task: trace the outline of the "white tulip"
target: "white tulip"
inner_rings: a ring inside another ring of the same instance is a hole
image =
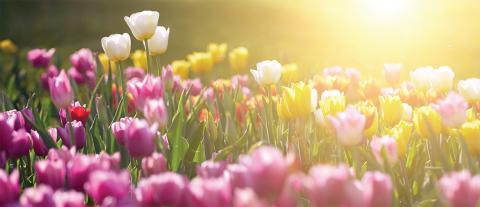
[[[129,16],[125,16],[124,18],[126,22],[133,34],[136,39],[141,41],[146,40],[152,37],[155,33],[156,28],[158,23],[159,15],[160,14],[156,11],[144,11],[140,12],[134,13]]]
[[[431,80],[431,85],[432,89],[438,92],[447,92],[451,90],[453,86],[453,83],[455,75],[451,69],[447,66],[443,66],[433,71],[435,72],[429,76],[431,76],[430,82]]]
[[[109,60],[116,62],[117,61],[122,61],[128,58],[130,54],[131,44],[130,36],[126,33],[122,34],[113,34],[107,37],[104,37],[101,39],[102,47]]]
[[[275,60],[267,60],[257,63],[257,69],[255,70],[252,69],[251,72],[253,76],[257,83],[264,85],[274,84],[278,82],[280,80],[281,76],[282,65],[277,61]]]
[[[402,116],[401,119],[405,121],[411,121],[412,117],[412,113],[413,109],[412,108],[409,104],[405,103],[402,103],[403,108],[402,112]]]
[[[416,69],[415,71],[411,71],[410,74],[410,78],[413,83],[415,87],[421,90],[426,90],[430,88],[431,84],[431,78],[434,73],[434,68],[430,66],[426,67],[424,67]]]
[[[340,97],[344,97],[344,96],[343,92],[341,92],[338,90],[332,89],[334,90],[327,90],[323,91],[323,93],[321,95],[321,101],[324,102],[328,99],[331,98]]]
[[[476,78],[468,78],[470,79],[462,80],[458,83],[458,90],[461,95],[469,102],[477,101],[480,100],[480,79]]]
[[[163,54],[167,50],[169,35],[169,28],[166,28],[162,26],[158,26],[156,29],[155,33],[152,38],[151,37],[148,41],[150,53],[151,56],[154,56]]]

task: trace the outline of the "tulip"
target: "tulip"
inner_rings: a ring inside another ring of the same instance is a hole
[[[65,162],[63,163],[68,163],[76,154],[75,148],[68,149],[67,147],[63,146],[61,148],[57,149],[50,149],[48,153],[48,160],[54,161],[59,160],[61,160]],[[53,127],[52,129],[54,129]]]
[[[130,57],[135,67],[138,67],[144,69],[144,70],[147,69],[148,62],[147,61],[147,55],[145,51],[143,50],[135,50],[131,55],[131,57]]]
[[[72,67],[68,72],[69,76],[79,85],[86,84],[92,89],[95,87],[96,83],[96,76],[95,71],[91,70],[90,70],[83,72],[79,71],[79,69]]]
[[[301,194],[301,192],[303,189],[302,182],[304,177],[303,174],[297,173],[293,174],[291,174],[287,179],[280,194],[276,200],[275,202],[277,207],[292,207],[296,206]]]
[[[141,165],[143,173],[147,176],[149,176],[162,173],[168,171],[167,165],[167,161],[163,155],[159,153],[154,152],[151,156],[142,158],[142,162]]]
[[[76,155],[70,159],[67,165],[67,175],[69,186],[73,189],[79,191],[84,191],[84,185],[88,180],[91,173],[97,170],[107,169],[109,166],[104,163],[100,162],[99,160],[92,156],[80,155]]]
[[[56,66],[54,65],[50,65],[47,69],[47,70],[42,73],[40,78],[41,82],[41,86],[45,89],[49,90],[49,79],[58,76],[59,72]]]
[[[343,70],[342,67],[338,66],[331,66],[333,67],[328,67],[323,69],[323,75],[326,76],[336,76],[341,75],[343,74]]]
[[[26,128],[26,123],[21,111],[13,110],[8,111],[4,112],[0,112],[7,116],[7,118],[11,120],[13,125],[12,125],[14,130],[24,129],[26,130],[30,130]],[[32,113],[23,109],[24,113],[29,116],[30,119],[34,121]]]
[[[397,125],[393,127],[390,133],[390,137],[391,136],[395,139],[397,147],[397,151],[399,157],[405,155],[408,144],[413,130],[413,124],[408,122],[402,121],[400,121]]]
[[[480,79],[476,78],[470,78],[468,79],[459,81],[458,85],[457,86],[459,92],[468,102],[472,103],[480,100]]]
[[[268,85],[277,83],[280,80],[281,76],[282,67],[281,65],[278,61],[274,60],[267,60],[257,63],[256,68],[257,66],[256,70],[251,69],[251,72],[254,78],[258,84],[263,85]]]
[[[302,82],[296,83],[298,84],[293,84],[293,88],[283,87],[283,94],[277,106],[277,110],[280,117],[286,119],[302,117],[306,117],[308,115],[313,112],[317,104],[318,99],[316,90],[311,88],[310,86],[306,85]]]
[[[55,207],[55,204],[53,200],[53,190],[49,186],[43,185],[38,185],[38,186],[26,189],[22,195],[20,199],[20,202],[22,206],[29,207]]]
[[[104,53],[100,53],[98,56],[99,59],[101,64],[102,64],[103,69],[105,74],[108,74],[109,66],[109,62],[110,64],[112,74],[116,74],[116,63],[109,60],[108,56]]]
[[[80,149],[84,147],[86,143],[86,131],[82,123],[78,121],[74,120],[74,121],[67,123],[66,123],[64,128],[57,128],[57,131],[62,141],[65,146],[70,147],[72,146],[71,140],[73,140],[76,147],[78,149]],[[71,122],[71,127],[73,131],[72,133],[73,137],[73,139],[70,136],[70,124]]]
[[[413,111],[412,107],[408,104],[406,103],[402,103],[402,115],[401,120],[407,121],[411,121],[413,112],[411,111]]]
[[[14,133],[14,124],[15,120],[10,118],[9,117],[6,113],[0,113],[0,151],[8,149],[9,143],[11,142],[13,131]]]
[[[139,80],[143,80],[144,76],[145,78],[145,73],[143,69],[144,68],[134,67],[128,67],[124,70],[124,74],[127,80],[135,79]]]
[[[169,28],[166,28],[162,26],[157,26],[154,34],[148,41],[150,54],[151,56],[155,56],[163,54],[167,50],[169,34]]]
[[[118,173],[110,171],[96,171],[90,174],[89,179],[87,183],[85,183],[85,189],[89,196],[98,204],[102,204],[107,197],[114,200],[119,201],[125,198],[129,193],[131,188],[130,181],[130,175],[127,171],[123,171]]]
[[[384,67],[384,74],[385,78],[389,83],[393,85],[397,84],[401,81],[403,66],[402,64],[385,64]]]
[[[7,162],[7,160],[6,153],[4,151],[0,151],[0,169],[4,169]]]
[[[392,180],[389,175],[379,172],[366,172],[362,179],[363,184],[367,186],[371,192],[370,193],[371,195],[369,201],[369,206],[392,206],[393,185]]]
[[[431,81],[431,85],[432,89],[439,93],[443,93],[447,92],[451,90],[453,86],[454,77],[455,75],[451,69],[447,66],[442,66],[435,70],[433,74],[429,75],[432,76]]]
[[[150,39],[155,34],[157,27],[159,17],[159,13],[156,11],[150,11],[146,10],[141,12],[134,13],[129,16],[125,16],[124,19],[130,29],[132,33],[136,39],[142,41]]]
[[[151,176],[140,181],[137,188],[135,191],[135,196],[138,202],[143,206],[181,206],[186,203],[186,196],[188,189],[188,179],[181,175],[171,172],[167,172]]]
[[[155,123],[159,125],[162,128],[166,126],[168,122],[168,118],[167,109],[163,99],[150,99],[149,101],[148,99],[143,109],[143,113],[147,121],[152,124]]]
[[[229,182],[224,178],[216,178],[206,179],[197,177],[192,180],[189,186],[190,200],[193,206],[202,207],[216,207],[229,206],[232,204],[233,198],[231,186]]]
[[[259,198],[252,189],[248,188],[245,188],[241,189],[235,189],[233,205],[235,207],[248,207],[252,206],[259,207],[269,207],[268,203]]]
[[[202,84],[200,79],[198,78],[194,79],[189,79],[185,81],[185,88],[189,90],[189,94],[192,96],[196,96],[200,95],[202,88]]]
[[[53,78],[49,79],[49,84],[50,94],[52,101],[58,109],[59,108],[65,108],[69,106],[73,101],[74,97],[73,90],[71,86],[70,82],[65,72],[65,71],[62,70],[59,75]]]
[[[120,153],[118,152],[115,153],[110,155],[104,151],[103,151],[96,155],[95,156],[99,161],[102,165],[108,169],[115,171],[119,171],[120,167],[120,163],[121,159]]]
[[[222,161],[216,162],[211,160],[207,160],[198,165],[197,166],[196,170],[197,176],[204,178],[215,178],[223,176],[224,172],[225,171],[227,167],[227,163],[226,161]]]
[[[231,165],[227,165],[227,169],[224,172],[225,177],[229,178],[233,189],[240,188],[246,188],[252,185],[253,185],[252,178],[254,177],[250,177],[250,176],[249,172],[246,166],[239,164],[229,164]]]
[[[54,48],[48,50],[44,49],[34,49],[29,51],[27,55],[27,58],[30,63],[36,68],[46,68],[49,66],[53,56],[55,52],[55,50]]]
[[[43,141],[43,140],[40,136],[37,131],[33,130],[32,129],[30,133],[33,145],[33,149],[34,149],[36,155],[41,156],[46,156],[48,152],[48,149]]]
[[[347,184],[353,179],[353,175],[347,167],[343,165],[338,166],[338,167],[326,165],[317,165],[310,168],[308,176],[303,180],[303,184],[306,195],[310,200],[313,206],[342,206],[343,203],[347,201],[346,188]]]
[[[187,56],[187,58],[190,62],[192,71],[196,73],[206,73],[210,72],[213,68],[213,58],[211,54],[210,53],[202,52],[195,52],[192,54]]]
[[[74,53],[70,56],[70,61],[73,67],[80,71],[80,72],[93,71],[96,69],[96,62],[93,56],[93,54],[91,50],[86,48],[83,48]]]
[[[242,71],[246,69],[247,69],[248,63],[248,50],[244,47],[238,47],[229,52],[229,60],[231,68],[235,71]]]
[[[442,127],[442,121],[440,115],[430,106],[423,106],[414,110],[413,121],[417,132],[421,137],[425,138],[436,137],[441,133]]]
[[[74,191],[65,191],[67,192],[61,191],[56,191],[53,196],[53,198],[56,207],[84,207],[84,195],[81,193]]]
[[[50,160],[40,160],[35,162],[35,168],[37,183],[41,184],[45,184],[53,188],[54,189],[58,189],[64,187],[66,172],[66,168],[65,164],[63,160],[58,160],[54,161]]]
[[[182,60],[176,60],[172,62],[171,67],[172,65],[173,74],[179,76],[183,79],[188,79],[189,73],[190,64],[188,61]]]
[[[393,165],[398,159],[398,155],[397,148],[396,140],[392,137],[388,136],[384,136],[382,137],[378,137],[374,138],[370,143],[370,146],[373,153],[378,163],[383,163],[384,159],[384,153],[389,164]]]
[[[387,124],[389,126],[393,126],[398,123],[401,119],[403,114],[403,105],[401,101],[399,96],[393,96],[395,97],[389,96],[381,96],[380,99],[380,103],[384,120]]]
[[[105,53],[109,60],[114,62],[126,60],[129,57],[131,48],[131,43],[130,36],[126,33],[122,33],[124,34],[113,34],[109,36],[101,38],[102,47]]]
[[[352,146],[360,144],[363,139],[363,132],[366,120],[365,116],[352,107],[350,106],[346,108],[346,112],[337,113],[336,117],[329,115],[328,118],[330,122],[335,129],[337,138],[340,143],[345,146]]]
[[[377,108],[371,102],[367,101],[368,102],[361,102],[357,105],[357,109],[364,115],[366,119],[364,132],[364,136],[369,139],[377,133],[378,129],[378,115]]]
[[[143,109],[148,98],[149,99],[158,99],[163,97],[164,90],[162,81],[160,77],[150,76],[152,75],[146,75],[144,79],[142,81],[136,80],[132,80],[128,81],[128,91],[132,96],[135,102],[135,106],[140,109]]]
[[[128,117],[123,117],[125,118],[121,118],[119,121],[112,123],[111,128],[112,132],[116,139],[119,144],[123,145],[125,144],[126,134],[125,132],[130,123],[134,120],[134,118]]]
[[[446,203],[450,206],[455,207],[473,207],[477,206],[480,196],[480,176],[473,176],[467,171],[461,171],[459,172],[454,172],[443,175],[441,179],[438,182],[438,187],[440,191],[441,195]]]
[[[19,172],[15,169],[9,176],[4,170],[0,169],[0,192],[2,192],[2,194],[0,197],[0,206],[6,206],[16,201],[19,195],[20,190],[19,181]]]
[[[239,87],[247,87],[249,78],[248,75],[234,75],[233,77],[232,75],[231,81],[232,87],[235,89]]]
[[[127,127],[126,132],[125,130],[126,135],[125,144],[130,156],[137,158],[146,157],[151,155],[155,150],[156,145],[155,144],[157,125],[155,124],[151,126],[144,120],[133,120]]]
[[[478,120],[473,120],[475,121],[466,122],[461,126],[460,131],[461,134],[470,152],[475,155],[480,155],[480,121]]]
[[[454,92],[450,92],[445,99],[441,100],[434,106],[442,118],[442,121],[445,126],[455,128],[460,127],[467,119],[467,114],[468,104],[464,98]]]
[[[207,47],[207,52],[210,53],[213,59],[214,63],[218,63],[222,61],[225,57],[225,54],[227,49],[227,45],[226,43],[218,44],[214,43],[210,43]]]
[[[428,66],[430,67],[425,67],[419,68],[414,71],[410,72],[410,78],[414,85],[417,89],[425,91],[431,87],[431,80],[434,73],[434,71],[433,67]]]
[[[290,63],[292,64],[286,64],[282,66],[282,81],[286,83],[290,83],[293,82],[298,81],[299,77],[299,72],[298,65],[294,63]]]
[[[75,103],[68,107],[68,110],[72,119],[72,120],[79,121],[84,125],[86,124],[86,121],[88,118],[91,110],[86,108],[85,105],[81,106],[79,102],[75,102]]]
[[[346,98],[343,93],[337,90],[327,90],[322,93],[320,100],[320,108],[321,108],[324,115],[324,116],[331,115],[336,115],[337,113],[345,111],[346,105]]]
[[[5,39],[5,40],[0,41],[0,51],[1,51],[8,54],[13,54],[17,52],[18,50],[17,46],[9,39]]]
[[[14,159],[17,159],[28,154],[28,153],[31,147],[32,149],[31,135],[23,129],[19,129],[21,130],[15,131],[12,134],[12,138],[7,146],[6,153],[7,151],[7,156]]]

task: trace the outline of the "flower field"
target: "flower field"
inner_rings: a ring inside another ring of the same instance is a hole
[[[352,68],[328,67],[311,76],[304,75],[296,63],[267,60],[252,63],[249,49],[242,46],[231,48],[225,43],[209,43],[202,52],[197,50],[168,64],[160,58],[169,50],[170,28],[158,25],[160,12],[146,10],[123,17],[128,30],[98,39],[101,50],[82,48],[64,58],[59,57],[55,48],[26,49],[9,39],[0,40],[0,156],[0,206],[51,207],[104,206],[112,207],[143,206],[249,207],[254,206],[290,207],[297,206],[345,207],[434,206],[475,207],[480,204],[480,79],[472,77],[461,80],[449,66],[408,68],[399,63],[386,63],[377,79]],[[214,76],[220,70],[228,70],[221,79]],[[141,44],[143,49],[134,50],[131,44]],[[401,75],[408,70],[408,78]]]

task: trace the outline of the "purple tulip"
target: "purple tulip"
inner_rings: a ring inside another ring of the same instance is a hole
[[[53,198],[56,207],[84,207],[84,195],[81,193],[74,191],[56,191],[53,196]]]
[[[149,99],[151,100],[147,100],[144,106],[143,111],[144,116],[147,121],[152,124],[156,123],[157,124],[162,128],[166,126],[168,121],[168,118],[167,109],[163,99]]]
[[[15,169],[9,176],[5,171],[0,169],[0,190],[1,194],[0,199],[0,206],[2,206],[7,205],[13,202],[16,202],[18,198],[20,190],[19,181],[19,172]]]
[[[127,117],[123,117],[125,118],[121,118],[119,121],[112,123],[111,128],[112,132],[116,139],[119,144],[123,145],[125,144],[126,134],[125,132],[127,128],[134,119],[135,121],[135,118]]]
[[[480,175],[473,176],[467,171],[462,171],[458,172],[455,172],[444,175],[442,177],[438,182],[438,186],[441,194],[444,200],[448,204],[453,207],[475,207],[479,201],[480,195]]]
[[[55,49],[53,48],[48,50],[48,51],[45,49],[40,49],[36,48],[38,49],[33,49],[28,52],[27,57],[28,61],[36,68],[46,68],[49,66],[53,56],[55,52]]]
[[[148,99],[155,99],[162,98],[164,93],[163,84],[161,78],[150,75],[146,75],[143,80],[139,81],[140,80],[134,79],[128,81],[127,86],[128,92],[131,93],[135,102],[135,106],[140,109],[144,109],[143,108],[145,104]]]
[[[190,90],[190,95],[195,96],[196,96],[200,95],[202,88],[202,84],[199,78],[195,78],[197,79],[190,79],[185,82],[185,88]]]
[[[90,175],[93,171],[100,170],[104,169],[107,170],[109,166],[105,163],[101,162],[93,156],[81,155],[77,155],[73,157],[67,165],[67,174],[68,182],[71,188],[80,191],[84,191],[84,184],[87,182]]]
[[[35,163],[35,168],[37,183],[45,184],[48,185],[54,189],[58,189],[64,187],[65,181],[66,172],[66,168],[65,163],[61,160],[52,161],[50,160],[40,160]]]
[[[391,206],[392,202],[393,186],[392,181],[389,175],[379,172],[366,172],[362,180],[362,182],[371,190],[371,195],[369,200],[370,206],[380,207],[385,206]]]
[[[156,135],[157,128],[155,124],[151,126],[144,120],[133,120],[128,126],[125,132],[127,135],[125,140],[125,144],[128,151],[131,157],[138,158],[149,156],[154,152],[156,147],[155,143]]]
[[[79,85],[85,84],[86,82],[86,78],[84,74],[74,67],[73,67],[68,70],[68,75]]]
[[[205,91],[203,95],[204,100],[210,102],[208,103],[213,103],[215,100],[215,93],[213,88],[212,87],[208,87]]]
[[[38,186],[26,189],[22,195],[20,199],[20,202],[22,206],[27,207],[55,207],[55,204],[53,200],[53,189],[46,185],[38,185]]]
[[[12,138],[12,135],[14,131],[13,129],[14,125],[14,120],[9,118],[9,116],[5,113],[0,113],[0,151],[2,150],[6,150]]]
[[[159,153],[155,152],[150,156],[148,157],[144,157],[141,164],[143,173],[147,176],[149,176],[162,173],[167,171],[167,161],[163,155]]]
[[[190,197],[190,201],[193,206],[202,207],[217,207],[230,206],[233,200],[232,189],[230,184],[228,180],[224,178],[215,178],[205,179],[197,177],[192,180],[189,186]]]
[[[10,110],[2,113],[6,114],[9,120],[10,118],[13,123],[13,129],[16,130],[22,129],[25,128],[25,120],[23,116],[20,111],[18,111],[14,109],[15,110]]]
[[[188,190],[188,179],[181,175],[171,172],[165,172],[157,175],[153,175],[145,179],[141,179],[135,192],[135,196],[139,203],[143,206],[182,206],[182,204],[185,204],[186,195]]]
[[[22,109],[20,114],[24,120],[24,128],[29,132],[31,131],[32,127],[30,123],[22,116],[24,115],[28,117],[28,119],[29,119],[34,122],[35,120],[33,113],[30,108],[26,108]]]
[[[47,70],[42,73],[40,78],[41,82],[42,89],[43,88],[49,90],[49,79],[58,76],[59,72],[56,66],[54,65],[50,65],[47,69]]]
[[[46,156],[48,153],[48,149],[44,143],[42,139],[36,130],[31,130],[30,134],[32,139],[33,146],[34,152],[35,150],[36,155],[41,156]]]
[[[7,146],[8,146],[6,150],[8,158],[9,157],[15,159],[17,159],[23,156],[28,154],[29,151],[32,147],[31,137],[29,133],[28,133],[23,129],[19,129],[21,130],[15,131],[12,134],[12,138],[8,144]]]
[[[50,94],[52,101],[58,109],[59,108],[66,108],[73,102],[74,96],[72,87],[68,78],[64,70],[62,70],[58,76],[49,79],[49,86]]]
[[[73,119],[71,126],[73,131],[72,135],[73,134],[75,145],[77,149],[80,149],[84,147],[86,142],[86,132],[82,122],[74,120]],[[62,140],[63,144],[68,147],[72,147],[70,136],[70,128],[69,123],[66,123],[64,128],[57,128],[58,135],[59,135]]]
[[[6,152],[2,151],[0,151],[0,169],[4,169],[7,161]]]
[[[97,204],[102,204],[105,198],[110,197],[115,200],[119,201],[125,198],[129,193],[131,189],[130,178],[130,174],[126,171],[119,172],[107,171],[95,171],[89,175],[89,179],[87,183],[85,183],[85,190],[92,198]]]
[[[227,162],[223,161],[215,162],[211,160],[206,160],[208,161],[205,161],[199,165],[197,165],[196,170],[197,176],[204,178],[215,178],[223,176],[225,169],[226,171],[227,166]]]
[[[91,50],[86,48],[82,48],[74,53],[70,56],[70,61],[73,67],[75,68],[82,73],[88,71],[93,71],[96,67],[96,62],[94,58],[93,54]]]
[[[134,67],[127,67],[124,72],[124,74],[126,78],[126,80],[136,79],[141,80],[143,80],[145,76],[145,73],[143,69],[142,68]]]

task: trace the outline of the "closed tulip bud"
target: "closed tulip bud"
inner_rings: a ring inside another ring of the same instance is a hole
[[[73,137],[74,143],[77,149],[80,149],[84,147],[86,143],[86,131],[82,123],[82,122],[77,121],[75,120],[71,121],[73,122],[66,123],[64,128],[57,128],[58,135],[59,135],[62,140],[63,144],[68,147],[72,146],[70,134],[70,123],[71,123],[71,127],[73,131],[72,133]]]
[[[433,67],[429,66],[428,67],[424,67],[416,69],[415,71],[411,71],[410,74],[410,78],[414,85],[417,89],[426,91],[427,90],[431,87],[431,83],[432,75],[434,74],[434,70]]]
[[[165,127],[167,125],[168,119],[167,109],[163,100],[164,99],[150,99],[149,101],[148,99],[143,109],[143,113],[147,121],[152,124],[154,123],[158,124],[161,128]]]
[[[267,202],[258,197],[252,189],[248,188],[238,188],[240,189],[235,189],[234,194],[234,202],[233,206],[236,207],[249,207],[253,206],[258,207],[266,207],[270,206]]]
[[[27,55],[27,58],[30,63],[36,68],[46,68],[49,66],[53,56],[55,52],[55,50],[54,48],[48,50],[44,49],[34,49],[29,51]]]
[[[345,112],[337,113],[336,117],[329,115],[328,118],[330,122],[335,129],[337,138],[340,143],[345,146],[352,146],[357,145],[361,143],[363,139],[363,132],[366,120],[365,116],[352,107],[348,106]]]
[[[445,126],[455,128],[459,127],[467,120],[467,116],[468,104],[463,97],[459,95],[454,92],[450,92],[445,99],[439,101],[435,107],[438,112],[442,118],[442,121]]]
[[[402,117],[401,119],[405,121],[411,121],[412,119],[413,110],[411,106],[410,105],[406,103],[402,103],[403,108],[402,111]]]
[[[53,189],[46,185],[38,185],[38,186],[26,189],[22,195],[20,199],[20,202],[22,206],[27,207],[55,207],[55,204],[53,200]]]
[[[218,44],[214,43],[210,43],[207,47],[207,52],[210,53],[213,59],[214,63],[218,63],[222,61],[225,57],[225,54],[227,49],[227,45],[226,43]]]
[[[364,136],[368,139],[369,139],[377,133],[378,129],[378,114],[377,109],[371,102],[367,101],[365,102],[360,102],[360,103],[356,105],[356,108],[364,115],[366,119],[364,132]]]
[[[144,70],[147,69],[147,63],[148,65],[146,53],[144,50],[135,50],[131,55],[131,57],[130,57],[135,67],[138,67],[144,69]]]
[[[125,118],[121,118],[119,121],[112,123],[111,128],[112,132],[116,139],[119,144],[123,145],[125,144],[126,134],[126,130],[129,125],[134,119],[135,118],[127,117],[123,117]]]
[[[414,110],[413,120],[417,133],[423,138],[431,138],[435,137],[435,138],[441,133],[442,127],[442,123],[441,118],[437,111],[436,111],[430,106],[423,106]]]
[[[350,170],[346,166],[342,165],[338,166],[338,167],[326,165],[317,165],[310,168],[309,173],[307,177],[303,179],[303,185],[307,198],[309,198],[313,206],[342,206],[343,203],[347,201],[346,188],[347,184],[352,180],[353,180],[353,176]]]
[[[387,124],[389,126],[393,126],[398,123],[401,119],[403,114],[403,105],[400,99],[401,98],[397,96],[391,97],[393,96],[381,96],[380,99],[380,103],[384,120]]]
[[[130,36],[126,33],[122,33],[124,34],[113,34],[109,36],[101,38],[102,47],[105,53],[109,60],[114,62],[126,60],[129,57],[131,48],[131,43]]]
[[[392,180],[389,175],[379,172],[374,172],[366,172],[362,179],[362,182],[367,188],[370,192],[369,206],[379,207],[386,206],[392,206],[393,185]]]
[[[198,78],[194,79],[189,79],[185,81],[185,87],[188,91],[189,89],[189,94],[192,96],[196,96],[200,95],[202,88],[202,84],[200,79]]]
[[[5,150],[7,150],[10,142],[12,138],[12,135],[14,131],[14,128],[15,120],[8,117],[7,113],[0,113],[0,151]]]
[[[172,65],[173,74],[179,76],[183,79],[188,79],[189,75],[190,62],[183,60],[176,60],[172,62],[171,67]]]
[[[12,138],[7,146],[8,146],[6,150],[8,158],[9,157],[15,159],[17,159],[28,154],[29,150],[32,148],[31,135],[23,129],[19,129],[21,130],[14,131],[12,134]]]
[[[389,83],[393,85],[397,84],[401,82],[401,76],[403,68],[403,64],[385,64],[384,67],[384,74],[385,78]]]
[[[480,155],[480,122],[479,120],[475,120],[473,121],[467,122],[462,125],[460,129],[460,131],[470,152],[475,155]]]
[[[135,106],[139,109],[143,109],[147,100],[150,99],[158,99],[163,97],[164,90],[163,87],[162,79],[159,77],[148,75],[146,75],[144,79],[140,81],[135,79],[128,81],[128,91],[132,96],[135,102]]]
[[[116,201],[119,201],[127,197],[131,189],[130,178],[130,174],[126,171],[117,172],[109,171],[96,171],[91,173],[88,181],[85,185],[85,189],[89,196],[98,204],[102,204],[107,197]]]
[[[19,181],[19,173],[16,169],[9,175],[2,169],[0,169],[0,192],[2,192],[2,194],[0,197],[0,205],[3,206],[7,206],[7,205],[17,201],[19,194],[20,190]]]
[[[151,156],[143,158],[142,161],[141,165],[143,173],[147,176],[149,176],[162,173],[168,171],[167,165],[167,161],[163,155],[155,152]]]
[[[322,94],[320,100],[320,108],[322,109],[323,113],[325,116],[330,115],[336,115],[337,113],[345,111],[346,105],[346,98],[343,93],[337,90],[324,90]]]
[[[135,191],[135,196],[138,202],[143,206],[180,206],[185,203],[187,191],[188,191],[188,179],[181,175],[171,172],[167,172],[156,175],[153,175],[147,178],[140,180],[137,188]]]
[[[84,195],[81,193],[71,190],[73,191],[56,191],[53,196],[53,199],[56,207],[85,207],[84,202]]]
[[[213,58],[211,54],[210,53],[202,52],[194,52],[194,53],[187,56],[187,58],[190,62],[192,71],[196,73],[206,73],[210,72],[213,68]]]
[[[395,139],[397,147],[397,151],[399,157],[405,155],[407,148],[413,129],[413,124],[409,122],[401,121],[395,126],[394,126],[390,132],[390,136],[391,136]]]
[[[152,11],[144,10],[146,11],[138,12],[134,13],[129,16],[125,16],[124,19],[130,29],[132,33],[136,39],[141,41],[150,39],[155,33],[157,26],[159,17],[159,13],[156,11]]]
[[[61,148],[57,149],[50,149],[48,153],[48,160],[54,161],[59,160],[61,160],[65,162],[63,163],[68,163],[76,154],[75,148],[68,149],[67,147],[63,146]]]
[[[189,192],[191,204],[198,207],[217,207],[228,206],[232,205],[233,199],[232,190],[229,181],[224,178],[215,178],[207,179],[196,177],[191,182],[189,186]]]
[[[229,60],[231,68],[235,71],[242,71],[247,69],[248,65],[248,54],[249,56],[248,50],[244,47],[238,47],[229,52]]]
[[[197,176],[204,178],[215,178],[223,176],[224,172],[225,171],[227,167],[227,162],[225,161],[221,161],[217,162],[210,160],[206,160],[208,161],[205,161],[199,165],[197,165],[196,170]]]
[[[17,46],[10,39],[7,39],[0,41],[0,51],[1,51],[8,54],[13,54],[17,52],[18,50]]]
[[[91,50],[86,48],[83,48],[74,53],[70,56],[70,61],[73,67],[75,68],[81,72],[91,71],[95,70],[96,66],[96,62],[94,58],[93,54]]]
[[[84,185],[88,180],[91,173],[97,170],[105,170],[109,167],[108,163],[102,162],[98,159],[93,156],[82,155],[78,154],[71,158],[67,165],[67,176],[69,187],[77,191],[84,191]]]
[[[66,168],[65,164],[63,160],[58,160],[54,161],[50,160],[40,160],[35,163],[36,180],[37,178],[37,183],[47,185],[55,189],[63,188],[65,183],[66,169]]]
[[[459,172],[455,172],[449,173],[443,176],[438,182],[438,187],[440,191],[441,195],[444,200],[449,206],[456,207],[473,207],[477,206],[480,196],[480,176],[473,176],[467,171],[461,171]]]
[[[382,163],[384,162],[384,155],[386,158],[388,163],[392,165],[398,160],[397,144],[394,138],[389,136],[384,136],[382,137],[377,137],[371,140],[370,145],[372,151],[377,161],[377,162]]]
[[[101,63],[105,74],[108,74],[109,67],[109,63],[110,63],[110,67],[112,74],[116,74],[116,64],[115,62],[111,62],[108,57],[105,53],[100,53],[98,56],[100,63]]]
[[[167,50],[169,35],[169,28],[166,28],[162,26],[157,26],[155,30],[155,34],[148,40],[150,54],[151,56],[155,56],[163,54]]]
[[[46,156],[48,152],[48,149],[43,141],[43,140],[40,136],[37,131],[33,130],[31,130],[30,134],[32,139],[33,147],[34,150],[36,155],[41,156]]]
[[[137,158],[146,157],[151,155],[155,150],[156,145],[155,144],[157,125],[155,124],[151,126],[144,120],[133,120],[128,126],[126,132],[125,130],[126,135],[125,144],[130,156]]]
[[[305,117],[315,110],[317,104],[318,98],[316,90],[311,88],[310,86],[303,83],[304,82],[300,82],[294,85],[290,88],[286,87],[283,87],[283,94],[277,106],[277,110],[278,114],[281,118],[288,119],[292,118]]]
[[[468,79],[459,81],[459,82],[457,87],[459,92],[468,102],[472,103],[480,100],[480,79],[476,78],[470,78]]]
[[[50,65],[47,69],[47,70],[42,73],[40,78],[41,84],[41,85],[44,89],[49,90],[49,79],[58,76],[59,72],[56,66],[54,65]]]
[[[286,83],[289,83],[294,82],[299,80],[299,74],[298,65],[294,63],[290,63],[292,64],[286,64],[282,66],[282,81]]]
[[[65,71],[62,70],[59,75],[53,78],[49,79],[49,86],[50,94],[52,101],[58,109],[59,108],[66,108],[73,102],[74,96],[73,90],[69,80],[65,72]]]
[[[256,70],[251,69],[251,72],[254,78],[258,84],[263,85],[268,85],[277,83],[280,80],[281,76],[282,66],[278,61],[274,60],[267,60],[257,63],[256,68]]]
[[[429,75],[432,76],[431,81],[431,85],[432,89],[439,93],[444,93],[449,91],[452,89],[455,75],[451,69],[447,66],[442,66],[435,70],[433,74]]]

